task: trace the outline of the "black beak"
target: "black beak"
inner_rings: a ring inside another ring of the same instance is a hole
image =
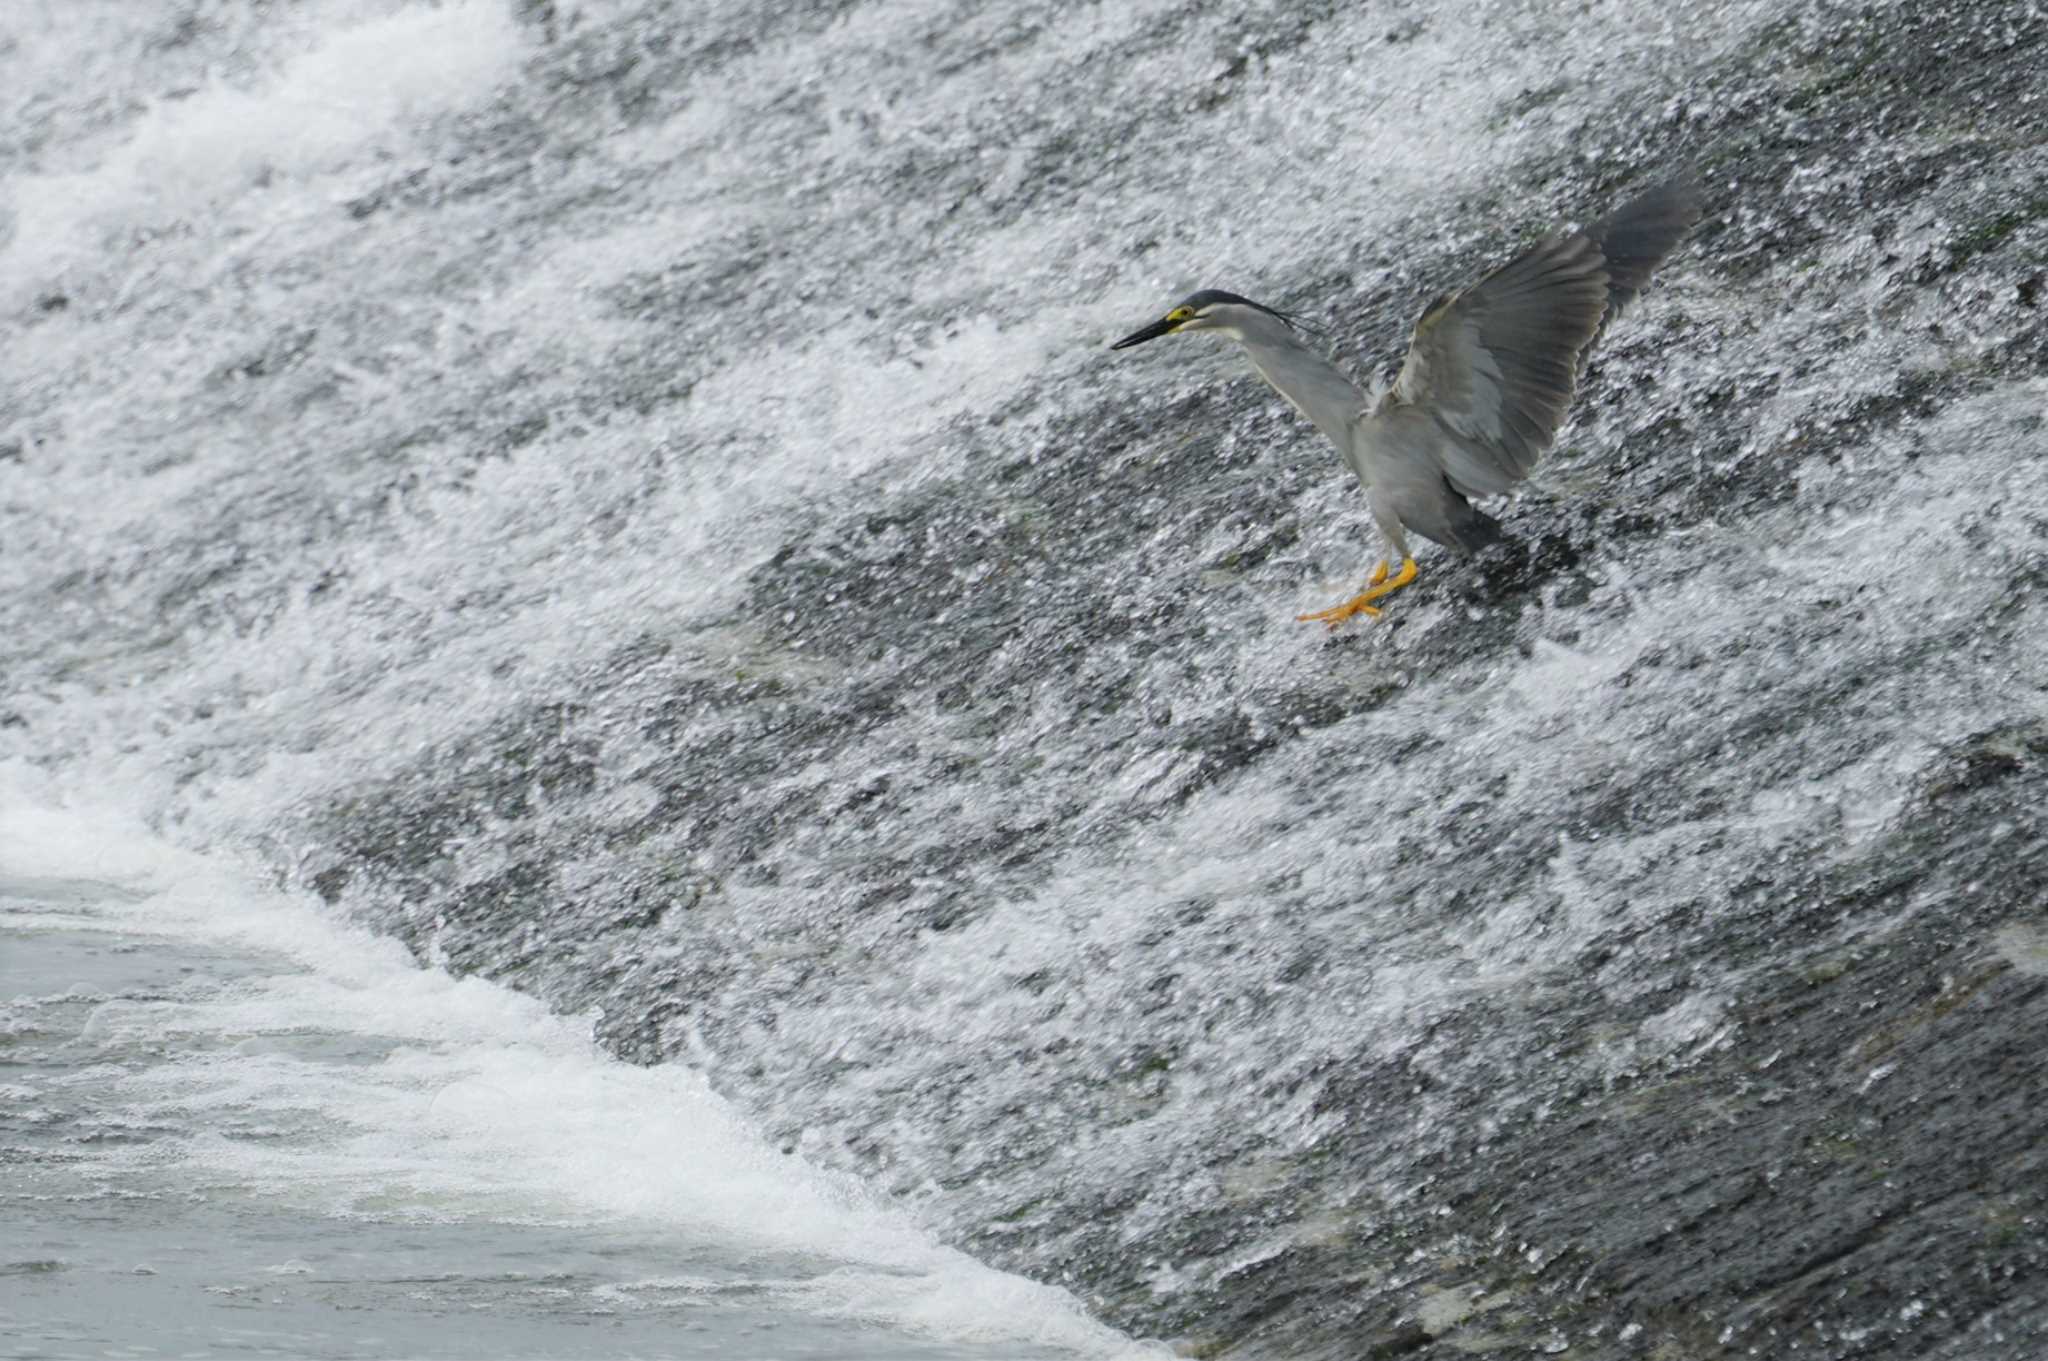
[[[1114,343],[1110,348],[1114,350],[1119,350],[1140,344],[1170,333],[1178,323],[1171,319],[1162,319]]]

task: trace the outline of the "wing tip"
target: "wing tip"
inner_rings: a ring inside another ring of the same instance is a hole
[[[1629,307],[1647,286],[1650,276],[1677,248],[1704,217],[1705,186],[1696,165],[1685,162],[1609,214],[1587,225],[1581,233],[1598,247],[1607,265],[1609,288],[1603,329]]]

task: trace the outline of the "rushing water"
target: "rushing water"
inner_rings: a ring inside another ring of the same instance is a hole
[[[1488,0],[1371,4],[303,0],[303,4],[45,2],[0,15],[0,841],[18,1084],[8,1191],[64,1208],[0,1290],[67,1345],[139,1345],[113,1293],[223,1349],[246,1306],[307,1350],[682,1352],[772,1324],[789,1349],[1103,1353],[1152,1337],[1197,1353],[1548,1352],[2030,1358],[2048,1327],[2040,972],[2048,785],[2048,502],[2040,462],[2048,212],[2040,78],[2048,18],[2029,6]],[[1370,551],[1349,474],[1221,345],[1102,349],[1192,286],[1224,286],[1307,313],[1354,369],[1392,357],[1422,304],[1563,219],[1589,217],[1681,160],[1704,168],[1708,218],[1597,354],[1561,445],[1504,520],[1520,548],[1463,565],[1433,554],[1384,620],[1330,637],[1291,618],[1355,588]]]

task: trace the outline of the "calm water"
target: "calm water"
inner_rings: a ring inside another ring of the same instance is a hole
[[[504,990],[417,969],[384,945],[165,848],[123,849],[126,884],[5,872],[9,859],[104,861],[103,848],[62,820],[30,818],[0,809],[0,1219],[0,1353],[10,1357],[143,1356],[443,1357],[1008,1358],[1115,1354],[1131,1345],[1086,1320],[1068,1296],[995,1272],[931,1243],[891,1208],[765,1147],[687,1073],[612,1064],[563,1022]]]

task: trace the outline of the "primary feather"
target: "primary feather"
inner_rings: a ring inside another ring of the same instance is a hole
[[[1530,474],[1561,426],[1590,344],[1608,322],[1639,294],[1651,269],[1665,257],[1699,216],[1698,182],[1689,174],[1676,177],[1586,228],[1546,240],[1477,283],[1434,304],[1419,320],[1401,373],[1368,418],[1359,436],[1370,447],[1378,423],[1401,421],[1403,408],[1429,413],[1442,435],[1429,451],[1453,491],[1464,497],[1499,495]],[[1405,451],[1413,440],[1396,441]]]

